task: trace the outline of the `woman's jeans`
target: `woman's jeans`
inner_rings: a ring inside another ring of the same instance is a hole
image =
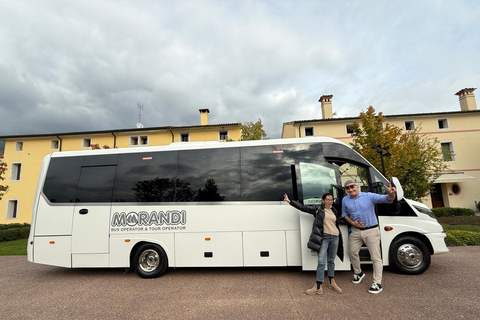
[[[327,262],[327,272],[329,277],[333,278],[334,276],[335,265],[334,262],[337,252],[338,245],[339,241],[339,236],[336,236],[324,233],[323,238],[322,244],[320,250],[318,254],[318,260],[316,276],[316,281],[324,283],[324,277],[325,265]]]

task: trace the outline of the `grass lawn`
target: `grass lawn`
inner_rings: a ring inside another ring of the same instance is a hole
[[[19,240],[0,242],[0,256],[25,255],[27,254],[27,245],[28,239],[19,239]]]

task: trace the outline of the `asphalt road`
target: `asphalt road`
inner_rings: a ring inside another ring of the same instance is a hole
[[[392,273],[385,268],[383,283],[384,291],[377,295],[368,294],[367,290],[372,280],[372,267],[365,268],[366,277],[362,283],[357,285],[351,283],[352,272],[336,272],[336,281],[345,291],[341,296],[326,288],[324,296],[306,296],[303,291],[312,286],[315,280],[315,272],[304,272],[297,268],[202,268],[172,269],[158,279],[141,279],[134,273],[124,273],[124,269],[69,269],[28,263],[25,256],[0,257],[0,318],[5,319],[320,319],[480,319],[480,247],[451,247],[449,253],[432,257],[431,266],[423,275],[409,276]]]

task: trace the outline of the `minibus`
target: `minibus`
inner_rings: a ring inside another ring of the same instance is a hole
[[[29,262],[72,268],[132,268],[140,277],[151,278],[160,276],[169,268],[192,267],[226,267],[295,266],[307,270],[316,270],[317,254],[306,247],[312,229],[313,217],[292,207],[282,199],[284,194],[307,205],[318,205],[323,194],[329,191],[334,197],[334,206],[341,212],[341,201],[344,196],[343,183],[348,180],[356,180],[362,192],[385,193],[389,181],[363,157],[346,144],[335,139],[323,137],[230,142],[186,142],[160,146],[64,152],[55,152],[44,157],[35,196],[27,252]],[[398,192],[393,204],[381,204],[376,206],[381,234],[381,248],[383,264],[401,273],[420,274],[429,267],[432,255],[448,252],[444,239],[446,235],[429,208],[423,204],[403,198],[403,190],[397,179],[393,179]],[[336,257],[336,270],[351,270],[349,257],[347,253],[342,258]],[[340,226],[343,239],[344,252],[348,253],[349,226],[345,223]],[[365,247],[361,252],[362,263],[372,263]]]

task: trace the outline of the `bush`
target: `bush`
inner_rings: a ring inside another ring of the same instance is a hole
[[[24,227],[20,228],[19,233],[19,239],[24,239],[28,238],[30,231],[30,227],[28,226],[29,227]]]
[[[447,246],[479,246],[480,244],[480,233],[474,232],[454,230],[450,231],[446,231],[447,238],[446,236],[445,242]]]
[[[480,211],[480,200],[478,203],[477,201],[476,208],[477,206],[477,211]]]
[[[11,229],[2,230],[0,233],[0,241],[10,241],[18,239],[19,233],[17,232],[21,229],[19,228],[9,228]]]
[[[436,218],[437,217],[442,217],[461,216],[473,216],[473,211],[472,209],[462,208],[455,208],[444,207],[440,208],[433,208],[432,210]]]
[[[23,239],[28,238],[28,237],[30,230],[30,225],[26,223],[22,224],[18,223],[15,223],[11,224],[0,224],[0,242],[5,241],[11,241],[19,239]]]

